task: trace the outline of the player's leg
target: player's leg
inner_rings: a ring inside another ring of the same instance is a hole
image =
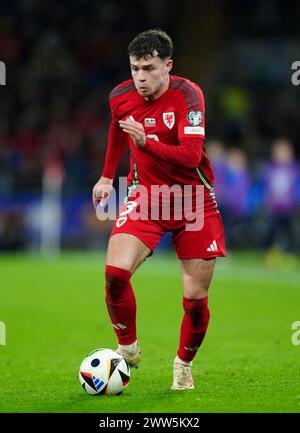
[[[137,268],[151,253],[151,249],[143,242],[136,236],[131,234],[125,233],[119,233],[111,236],[109,241],[108,246],[106,257],[106,265],[115,266],[119,267],[128,271],[129,271],[132,275]]]
[[[113,327],[118,340],[118,351],[121,353],[131,366],[137,366],[140,361],[140,354],[136,331],[136,302],[130,279],[133,273],[151,252],[151,249],[135,236],[126,233],[114,234],[110,237],[107,253],[105,273],[106,283],[106,304]]]
[[[184,315],[181,327],[180,340],[178,354],[179,358],[188,363],[193,360],[204,339],[208,326],[210,315],[208,304],[208,291],[213,275],[215,264],[215,258],[209,259],[186,259],[180,261],[182,270],[183,282],[183,303]]]
[[[192,362],[204,339],[208,326],[210,315],[208,304],[208,290],[213,274],[215,262],[214,258],[210,259],[188,259],[180,261],[182,270],[183,280],[183,303],[184,315],[181,325],[179,347],[174,363],[174,381],[171,389],[193,389],[194,387],[191,368]]]
[[[219,256],[225,256],[226,252],[222,222],[219,213],[206,218],[202,230],[194,231],[179,230],[173,234],[173,242],[182,268],[183,284],[183,306],[184,314],[181,326],[180,334],[179,347],[174,363],[174,378],[172,389],[189,389],[194,388],[191,369],[193,360],[204,339],[208,326],[210,315],[208,304],[208,291],[213,274],[215,265],[215,258]]]

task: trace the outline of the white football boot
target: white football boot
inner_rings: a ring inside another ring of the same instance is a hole
[[[173,368],[173,383],[171,387],[171,390],[179,390],[194,389],[194,384],[192,374],[192,363],[185,363],[181,361],[177,356],[174,361]]]
[[[119,345],[116,351],[125,359],[131,368],[137,368],[141,361],[141,357],[139,345],[138,343],[134,343],[133,345],[125,346],[126,347],[122,346]]]

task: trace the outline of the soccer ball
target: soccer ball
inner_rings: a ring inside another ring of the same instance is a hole
[[[96,349],[87,355],[81,364],[79,371],[79,381],[84,390],[90,395],[111,395],[120,394],[128,385],[130,378],[130,367],[123,357],[115,351],[108,349]]]

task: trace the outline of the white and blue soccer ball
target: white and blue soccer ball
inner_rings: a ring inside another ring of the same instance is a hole
[[[130,367],[123,357],[115,351],[108,349],[96,349],[87,355],[82,362],[79,371],[79,381],[84,390],[90,395],[113,395],[120,394],[128,385],[130,378]]]

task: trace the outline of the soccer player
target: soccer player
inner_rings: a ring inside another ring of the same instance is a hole
[[[108,245],[105,273],[106,281],[106,301],[108,310],[119,344],[117,350],[128,362],[131,367],[136,367],[140,361],[140,351],[136,329],[136,302],[130,279],[137,268],[154,250],[163,235],[170,230],[174,247],[181,266],[183,277],[183,314],[177,354],[174,360],[172,390],[193,389],[192,362],[206,334],[210,316],[208,304],[208,290],[213,274],[216,256],[225,256],[225,245],[222,221],[215,199],[212,168],[204,150],[205,133],[204,116],[204,100],[202,92],[198,85],[184,78],[171,75],[173,43],[166,33],[157,28],[140,33],[128,46],[128,50],[132,79],[119,84],[110,92],[110,105],[112,112],[105,163],[101,178],[93,188],[93,204],[103,206],[111,191],[116,168],[125,147],[130,144],[130,172],[127,179],[128,194],[127,201],[115,222]],[[196,230],[188,230],[185,216],[178,220],[173,217],[168,219],[130,218],[130,214],[135,207],[132,192],[142,186],[147,189],[150,198],[153,185],[172,187],[188,185],[192,186],[192,203],[194,204],[198,185],[204,190],[204,216],[203,227]]]

